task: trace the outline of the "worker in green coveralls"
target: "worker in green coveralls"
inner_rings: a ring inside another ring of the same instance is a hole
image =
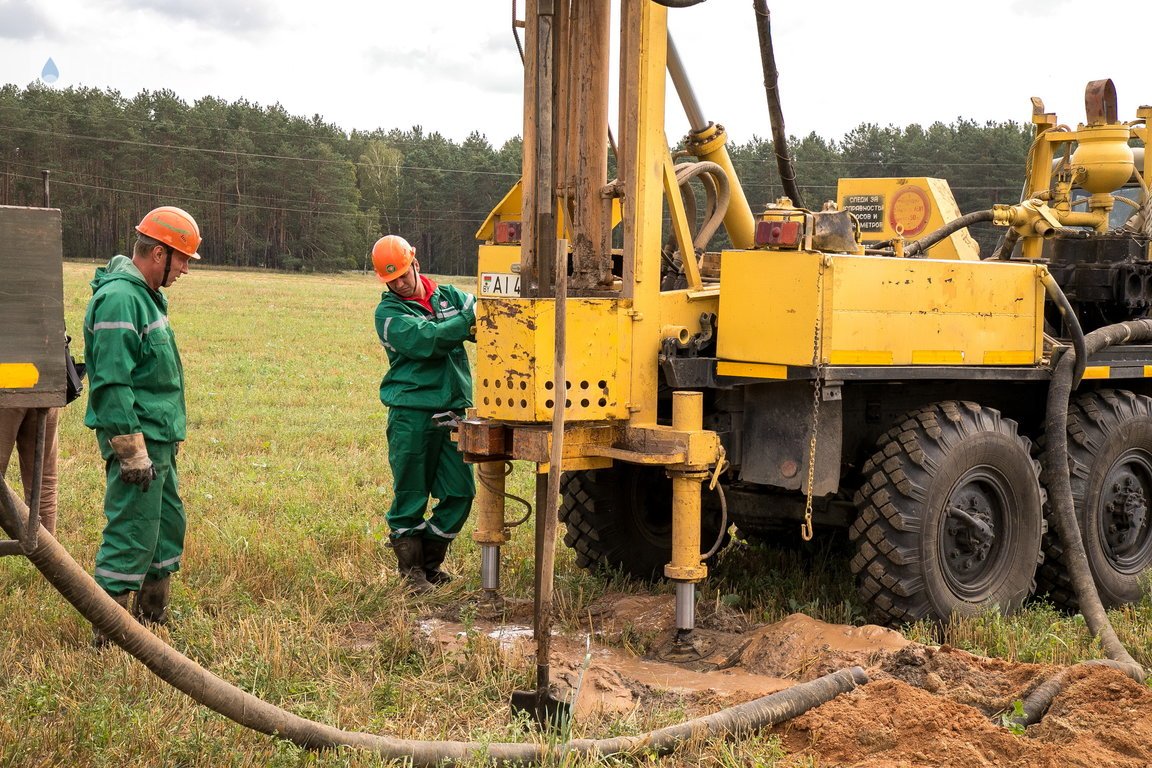
[[[414,249],[403,237],[389,235],[379,239],[373,247],[373,263],[378,276],[387,285],[375,313],[375,327],[390,364],[380,385],[380,399],[388,409],[387,433],[389,461],[393,476],[394,498],[386,516],[400,574],[413,591],[425,592],[451,579],[441,568],[450,544],[466,522],[475,493],[474,475],[450,437],[450,423],[472,405],[472,379],[464,341],[474,341],[475,297],[450,285],[440,285],[421,273]],[[429,498],[438,500],[426,519]]]
[[[84,424],[96,432],[99,448],[106,463],[105,526],[95,565],[95,580],[105,592],[142,622],[162,624],[167,622],[171,575],[180,568],[186,528],[185,511],[178,492],[176,456],[180,442],[186,438],[186,415],[182,364],[168,318],[168,301],[161,288],[171,287],[198,255],[201,239],[196,222],[185,210],[165,205],[149,212],[136,228],[138,235],[131,258],[118,254],[96,273],[83,327],[90,395]],[[93,645],[98,648],[108,645],[110,639],[94,627]]]

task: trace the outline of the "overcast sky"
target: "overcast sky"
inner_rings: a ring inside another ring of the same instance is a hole
[[[203,96],[282,106],[292,114],[321,117],[347,130],[422,126],[459,142],[475,129],[497,146],[521,132],[520,62],[511,28],[512,0],[379,0],[375,2],[268,0],[0,0],[0,81],[22,87],[38,80],[49,57],[60,72],[52,87],[83,86],[116,90],[128,98],[143,90],[169,89],[190,103]],[[1103,2],[983,0],[944,4],[923,0],[769,2],[787,132],[836,139],[862,123],[902,126],[958,119],[1028,122],[1031,96],[1037,96],[1068,125],[1083,121],[1083,89],[1088,81],[1111,76],[1117,86],[1120,119],[1133,119],[1138,105],[1152,103],[1147,31],[1152,28],[1152,1],[1116,5]],[[770,135],[752,0],[710,0],[694,7],[669,11],[670,27],[706,118],[724,124],[735,141]],[[670,90],[675,109],[667,129],[673,143],[688,127]]]

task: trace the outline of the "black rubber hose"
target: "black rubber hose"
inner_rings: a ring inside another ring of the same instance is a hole
[[[1071,392],[1078,388],[1086,368],[1089,353],[1086,348],[1086,339],[1076,313],[1059,284],[1048,270],[1044,270],[1041,275],[1041,279],[1047,294],[1057,307],[1060,313],[1065,326],[1069,333],[1073,349],[1075,353],[1075,361],[1070,389]]]
[[[763,76],[769,111],[774,153],[776,157],[778,171],[784,192],[797,208],[805,208],[797,183],[784,122],[779,89],[778,74],[775,63],[770,24],[770,12],[764,0],[754,0],[753,4],[756,17]]]
[[[715,555],[720,549],[723,544],[729,523],[728,513],[725,494],[721,483],[717,481],[715,490],[717,491],[719,497],[721,509],[721,521],[717,537],[712,547],[705,553],[701,555],[701,561],[706,561]]]
[[[1050,385],[1046,409],[1047,425],[1045,432],[1049,458],[1042,471],[1057,532],[1064,547],[1064,564],[1068,571],[1088,628],[1100,640],[1109,659],[1085,661],[1082,665],[1105,665],[1118,670],[1140,683],[1144,683],[1145,673],[1120,642],[1100,600],[1086,555],[1072,497],[1067,457],[1067,414],[1076,369],[1082,371],[1087,356],[1117,344],[1152,340],[1152,320],[1137,320],[1101,328],[1083,337],[1082,347],[1064,355],[1059,360]],[[1039,722],[1063,688],[1078,665],[1073,665],[1043,682],[1023,700],[1021,716],[1009,719],[1017,725],[1026,726]]]
[[[993,220],[993,210],[978,211],[967,214],[947,223],[924,237],[909,243],[905,250],[905,257],[914,257],[927,250],[934,245],[959,230],[976,223]]]
[[[1019,231],[1010,228],[1001,239],[996,249],[989,260],[1009,260],[1016,245],[1020,237]]]
[[[1049,456],[1065,458],[1047,461],[1043,473],[1057,531],[1064,549],[1063,563],[1068,571],[1079,602],[1081,612],[1090,631],[1101,640],[1105,652],[1124,672],[1135,680],[1143,682],[1145,674],[1143,669],[1131,656],[1117,637],[1097,592],[1074,509],[1067,459],[1067,417],[1077,353],[1073,351],[1063,355],[1058,362],[1049,389],[1046,412],[1047,424],[1045,432]],[[1098,329],[1085,337],[1085,357],[1108,347],[1128,342],[1143,342],[1152,340],[1152,320],[1135,320]]]
[[[1043,682],[1024,698],[1022,705],[1022,716],[1008,718],[1011,723],[1022,726],[1029,726],[1038,723],[1048,711],[1055,698],[1067,684],[1074,671],[1083,666],[1107,666],[1129,675],[1129,670],[1125,664],[1109,659],[1098,659],[1085,661],[1062,670]]]
[[[581,739],[564,744],[500,743],[407,740],[339,729],[298,716],[258,698],[221,679],[167,645],[142,626],[108,596],[46,529],[40,528],[37,546],[27,554],[30,561],[81,615],[166,682],[207,707],[245,727],[313,749],[344,746],[368,750],[387,759],[409,761],[412,766],[428,767],[474,763],[479,756],[504,764],[532,765],[547,761],[558,765],[567,753],[599,755],[646,752],[667,754],[689,739],[739,736],[788,720],[868,681],[861,667],[845,669],[729,709],[646,734],[608,739]],[[28,514],[23,502],[0,477],[0,527],[12,538],[19,536]]]

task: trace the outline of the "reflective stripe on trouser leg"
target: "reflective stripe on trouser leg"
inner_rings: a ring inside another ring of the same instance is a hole
[[[174,444],[162,443],[147,443],[148,452],[158,474],[146,494],[137,486],[123,482],[119,476],[120,465],[114,455],[106,460],[106,474],[105,513],[107,521],[96,557],[95,579],[104,590],[112,594],[138,590],[162,549],[176,559],[164,571],[171,572],[178,568],[183,545],[184,511],[176,492]],[[102,449],[108,441],[101,435]],[[178,525],[170,521],[179,517]]]
[[[439,500],[433,509],[424,534],[426,538],[452,539],[461,530],[470,512],[475,493],[475,481],[472,466],[466,463],[456,443],[451,440],[450,431],[445,428],[438,428],[441,433],[437,442],[439,455],[436,464],[437,469],[431,481],[431,495]]]

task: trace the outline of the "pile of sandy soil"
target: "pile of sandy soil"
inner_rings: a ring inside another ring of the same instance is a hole
[[[589,609],[585,638],[553,637],[551,658],[553,681],[559,693],[576,693],[576,718],[622,716],[673,696],[690,717],[705,715],[847,667],[860,666],[867,672],[869,682],[773,729],[789,752],[819,765],[901,768],[917,766],[1134,768],[1152,766],[1152,691],[1114,670],[1099,666],[1079,666],[1070,671],[1069,681],[1041,721],[1016,735],[1001,724],[1001,715],[1061,668],[984,658],[954,648],[911,643],[897,632],[876,626],[856,627],[826,624],[797,613],[773,625],[751,626],[738,614],[718,607],[699,616],[692,649],[672,646],[673,604],[670,596],[607,595]],[[528,614],[475,625],[511,653],[533,654]],[[443,617],[424,623],[425,632],[448,649],[462,628]],[[629,648],[645,648],[644,654],[630,653]]]

